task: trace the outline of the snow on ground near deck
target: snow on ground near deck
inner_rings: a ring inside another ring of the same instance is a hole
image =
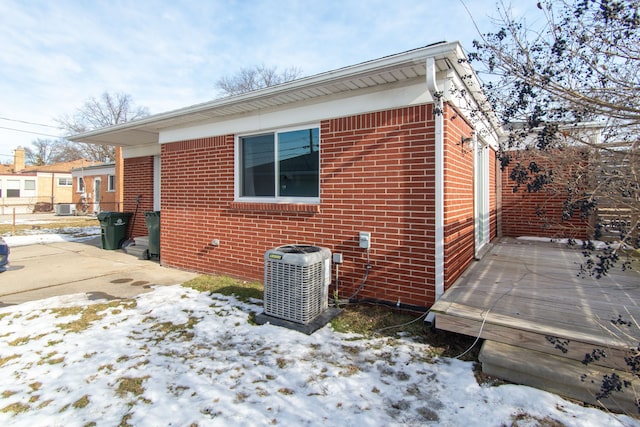
[[[111,426],[120,425],[149,426],[264,426],[269,425],[292,426],[424,426],[491,426],[510,425],[517,417],[519,425],[535,425],[546,417],[569,426],[595,426],[640,425],[636,420],[567,402],[555,395],[527,387],[512,385],[478,385],[470,363],[447,358],[429,358],[429,347],[404,338],[364,339],[358,335],[337,333],[327,326],[310,336],[271,325],[256,326],[249,323],[250,314],[261,312],[261,305],[241,303],[236,298],[199,292],[178,285],[157,288],[130,301],[90,301],[83,295],[58,297],[0,309],[0,425],[25,426]],[[63,325],[85,318],[94,311],[90,327],[75,332]],[[62,307],[83,307],[83,312],[63,312]]]

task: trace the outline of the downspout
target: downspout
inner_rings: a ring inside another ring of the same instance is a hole
[[[434,100],[435,142],[435,234],[435,302],[444,294],[444,127],[443,92],[437,88],[435,58],[427,58],[426,63],[426,80],[427,88]],[[425,320],[428,322],[433,323],[435,315],[430,311]]]

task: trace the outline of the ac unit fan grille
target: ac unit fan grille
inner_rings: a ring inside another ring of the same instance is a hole
[[[323,253],[319,256],[315,256],[308,263],[288,262],[286,255],[281,259],[271,259],[265,256],[264,307],[265,314],[298,323],[307,324],[327,309],[328,283],[326,276],[327,265],[330,261],[330,252],[325,248]],[[302,255],[294,255],[295,261],[299,261]]]

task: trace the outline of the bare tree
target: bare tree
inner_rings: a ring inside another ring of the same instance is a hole
[[[62,116],[55,120],[70,133],[80,133],[104,127],[127,122],[150,115],[147,107],[138,107],[134,106],[131,96],[123,93],[110,94],[105,91],[99,99],[91,98],[86,101],[82,107],[78,108],[73,116]],[[83,157],[93,160],[102,162],[113,161],[115,157],[115,148],[111,146],[79,143],[82,148]]]
[[[31,142],[33,147],[24,147],[26,163],[31,165],[38,166],[49,164],[54,162],[53,160],[56,140],[42,139],[39,138]]]
[[[268,67],[264,65],[261,65],[250,68],[243,68],[234,75],[220,78],[216,83],[216,87],[225,95],[235,95],[273,86],[294,80],[301,75],[302,70],[296,67],[290,67],[279,72],[276,66]]]
[[[471,60],[481,62],[476,68],[482,73],[489,102],[486,107],[498,112],[508,135],[501,147],[499,155],[502,166],[510,168],[514,191],[543,192],[564,195],[562,218],[589,217],[592,225],[591,236],[596,239],[604,236],[603,231],[614,232],[606,238],[619,243],[592,258],[590,242],[586,243],[588,259],[584,267],[596,276],[605,274],[619,259],[620,247],[639,247],[640,241],[640,54],[640,0],[545,0],[537,3],[539,16],[528,15],[526,20],[515,19],[505,3],[499,3],[496,32],[485,34],[474,44],[476,51],[469,55]]]
[[[31,142],[33,147],[24,147],[25,153],[26,163],[30,165],[38,166],[71,161],[83,158],[84,154],[80,146],[63,139],[37,139]]]

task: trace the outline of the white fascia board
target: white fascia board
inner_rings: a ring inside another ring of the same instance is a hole
[[[449,71],[447,75],[438,80],[444,80],[446,86],[444,99],[456,107],[461,114],[467,119],[483,142],[495,149],[497,149],[499,141],[499,135],[502,131],[484,115],[480,112],[486,110],[489,106],[480,106],[477,96],[473,96],[471,92],[472,89],[462,81],[459,74]],[[480,93],[480,86],[475,86],[476,92]],[[483,99],[481,102],[489,102]]]
[[[273,108],[230,118],[224,118],[218,121],[192,126],[164,130],[160,132],[159,139],[160,144],[214,136],[262,131],[308,123],[316,123],[322,120],[330,119],[421,104],[432,103],[433,99],[427,89],[421,77],[410,84],[392,85],[384,91],[379,88],[364,90],[355,95],[351,92],[316,101]]]
[[[157,143],[145,145],[135,146],[126,147],[128,146],[122,147],[122,153],[123,159],[151,156],[160,155],[161,153],[161,147]]]
[[[75,177],[78,176],[88,176],[111,175],[115,175],[115,166],[106,166],[108,167],[98,168],[93,167],[85,169],[81,168],[72,170],[71,175]]]

